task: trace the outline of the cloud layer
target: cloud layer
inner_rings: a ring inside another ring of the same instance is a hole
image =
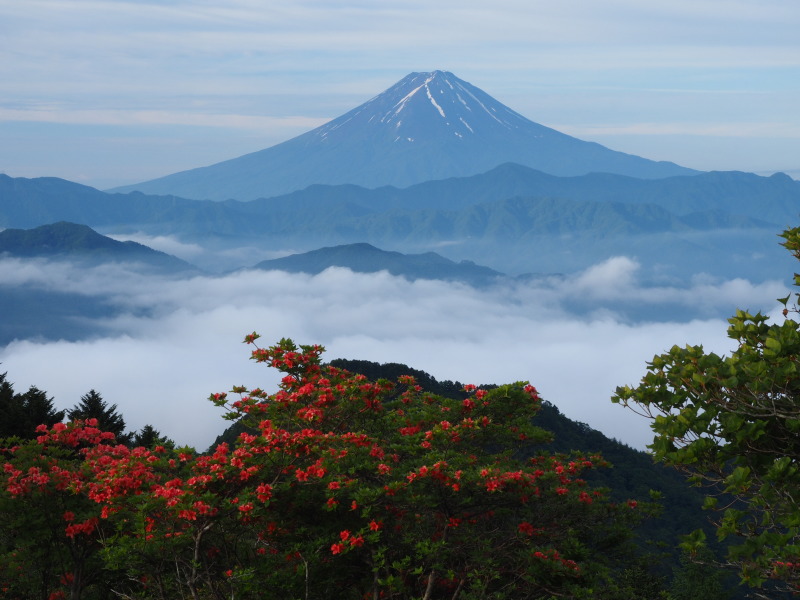
[[[245,271],[225,276],[171,280],[108,268],[74,270],[37,261],[0,260],[0,280],[6,285],[25,285],[111,297],[124,311],[105,323],[107,335],[75,342],[19,340],[0,350],[0,363],[19,392],[34,384],[54,395],[58,407],[70,407],[92,387],[118,406],[131,429],[150,423],[177,441],[205,449],[226,426],[206,397],[237,385],[274,389],[278,375],[249,361],[248,347],[241,343],[244,335],[256,329],[267,344],[287,336],[301,343],[320,343],[327,347],[327,356],[404,363],[437,377],[469,383],[502,383],[528,379],[568,416],[642,449],[650,439],[646,422],[608,401],[616,386],[635,383],[644,374],[646,361],[675,344],[699,344],[721,353],[731,348],[722,314],[731,314],[736,306],[771,309],[785,288],[776,282],[755,286],[743,281],[720,282],[698,281],[690,288],[650,290],[637,286],[635,262],[619,257],[567,279],[515,285],[480,291],[457,284],[429,281],[411,282],[382,273],[366,275],[335,268],[314,276],[269,272]],[[630,305],[649,306],[656,317],[666,302],[686,319],[631,320],[621,298]],[[574,304],[575,295],[583,297],[583,304]],[[714,316],[690,319],[700,313]]]

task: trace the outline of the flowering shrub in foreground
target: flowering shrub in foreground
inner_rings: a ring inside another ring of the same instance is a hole
[[[25,470],[19,448],[8,449],[2,484],[5,502],[20,504],[35,498],[79,504],[77,511],[62,514],[58,539],[68,549],[81,547],[83,562],[64,560],[47,574],[51,597],[88,597],[106,590],[130,598],[329,598],[334,589],[337,598],[494,598],[599,597],[637,515],[636,502],[615,505],[581,479],[585,472],[604,465],[600,456],[560,456],[536,452],[550,434],[532,424],[540,403],[536,388],[524,382],[488,390],[467,386],[461,401],[426,394],[412,379],[376,382],[321,363],[322,348],[285,341],[261,349],[254,333],[244,340],[255,347],[251,357],[285,373],[277,393],[241,387],[211,396],[212,401],[249,426],[233,446],[223,445],[202,456],[189,449],[125,448],[84,422],[45,428],[34,444],[41,459]],[[102,562],[102,583],[85,575],[86,556]],[[5,572],[5,586],[14,580]]]

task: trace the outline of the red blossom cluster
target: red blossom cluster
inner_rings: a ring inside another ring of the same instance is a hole
[[[287,580],[314,555],[313,547],[330,547],[324,562],[345,554],[352,560],[371,561],[374,556],[388,557],[377,569],[385,580],[412,589],[422,584],[412,574],[446,559],[455,579],[481,577],[493,582],[496,575],[473,566],[491,558],[470,555],[484,546],[470,541],[497,535],[496,553],[516,568],[532,558],[574,577],[581,572],[578,563],[551,546],[564,536],[547,537],[572,519],[569,531],[581,532],[582,514],[604,498],[599,492],[588,489],[580,474],[604,464],[599,456],[520,455],[524,444],[546,439],[532,422],[541,401],[535,388],[527,384],[488,390],[465,385],[466,398],[452,399],[427,395],[411,377],[401,377],[398,386],[387,381],[369,382],[365,377],[321,364],[321,346],[300,346],[284,341],[273,347],[254,349],[251,357],[286,373],[273,395],[258,389],[234,388],[235,401],[226,393],[213,394],[210,400],[250,426],[232,445],[222,444],[202,455],[188,449],[130,448],[117,444],[91,420],[39,428],[40,461],[24,470],[15,463],[13,450],[3,466],[3,487],[15,499],[38,493],[64,492],[86,498],[80,517],[71,511],[63,512],[64,536],[71,540],[125,540],[144,556],[160,552],[173,553],[172,564],[187,564],[178,584],[193,589],[201,585],[245,585],[238,569],[247,567],[267,576],[285,572]],[[149,563],[126,564],[131,581],[153,581],[147,567],[161,560],[155,555]],[[47,458],[55,447],[73,452],[68,458]],[[116,532],[113,538],[98,535],[105,528]],[[190,573],[205,568],[208,579]],[[244,340],[255,345],[257,333]]]
[[[554,549],[543,551],[536,551],[532,553],[532,556],[537,559],[544,561],[548,561],[553,564],[566,569],[576,574],[580,573],[580,568],[576,562],[572,560],[563,558],[558,551]]]

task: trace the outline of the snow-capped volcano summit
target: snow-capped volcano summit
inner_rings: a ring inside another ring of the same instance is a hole
[[[442,140],[442,136],[453,136],[459,139],[470,138],[477,139],[497,129],[509,131],[534,125],[544,132],[549,130],[537,125],[494,99],[483,91],[459,79],[449,72],[436,71],[429,73],[411,73],[389,89],[353,110],[315,130],[322,140],[340,138],[350,134],[353,127],[362,128],[371,135],[388,138],[391,142],[410,143],[419,141]]]
[[[183,172],[116,190],[175,195],[192,198],[248,200],[290,192],[314,184],[355,184],[367,187],[390,185],[403,187],[429,180],[478,174],[510,161],[556,175],[579,175],[591,172],[609,172],[644,178],[657,178],[694,172],[672,163],[657,162],[611,150],[598,144],[579,140],[529,120],[476,87],[445,71],[427,73],[411,73],[385,91],[343,115],[313,130],[270,148],[210,166]]]

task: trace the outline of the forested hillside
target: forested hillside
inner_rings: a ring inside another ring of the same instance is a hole
[[[20,395],[3,377],[0,404],[7,415],[27,413],[43,424],[21,421],[5,444],[0,526],[0,587],[15,598],[105,598],[118,593],[137,598],[262,598],[264,582],[280,597],[327,598],[334,587],[342,597],[546,598],[552,596],[608,598],[684,598],[680,589],[696,590],[713,582],[711,598],[728,598],[718,572],[674,563],[669,546],[649,545],[647,523],[657,519],[658,507],[648,496],[628,496],[628,490],[646,490],[648,477],[630,473],[626,484],[596,474],[628,468],[626,464],[611,467],[597,451],[573,447],[562,453],[563,444],[616,447],[618,456],[637,454],[565,419],[528,384],[484,387],[442,382],[403,366],[343,360],[323,365],[319,346],[297,346],[287,340],[261,349],[252,334],[253,357],[285,373],[277,394],[241,388],[209,398],[244,427],[231,443],[221,442],[204,453],[176,446],[150,426],[134,434],[124,432],[124,418],[93,389],[66,416],[38,389]],[[679,484],[668,477],[659,482],[665,501],[676,501]],[[554,444],[548,426],[561,429],[562,441]],[[672,520],[693,513],[689,506]],[[353,371],[370,371],[377,381]]]

